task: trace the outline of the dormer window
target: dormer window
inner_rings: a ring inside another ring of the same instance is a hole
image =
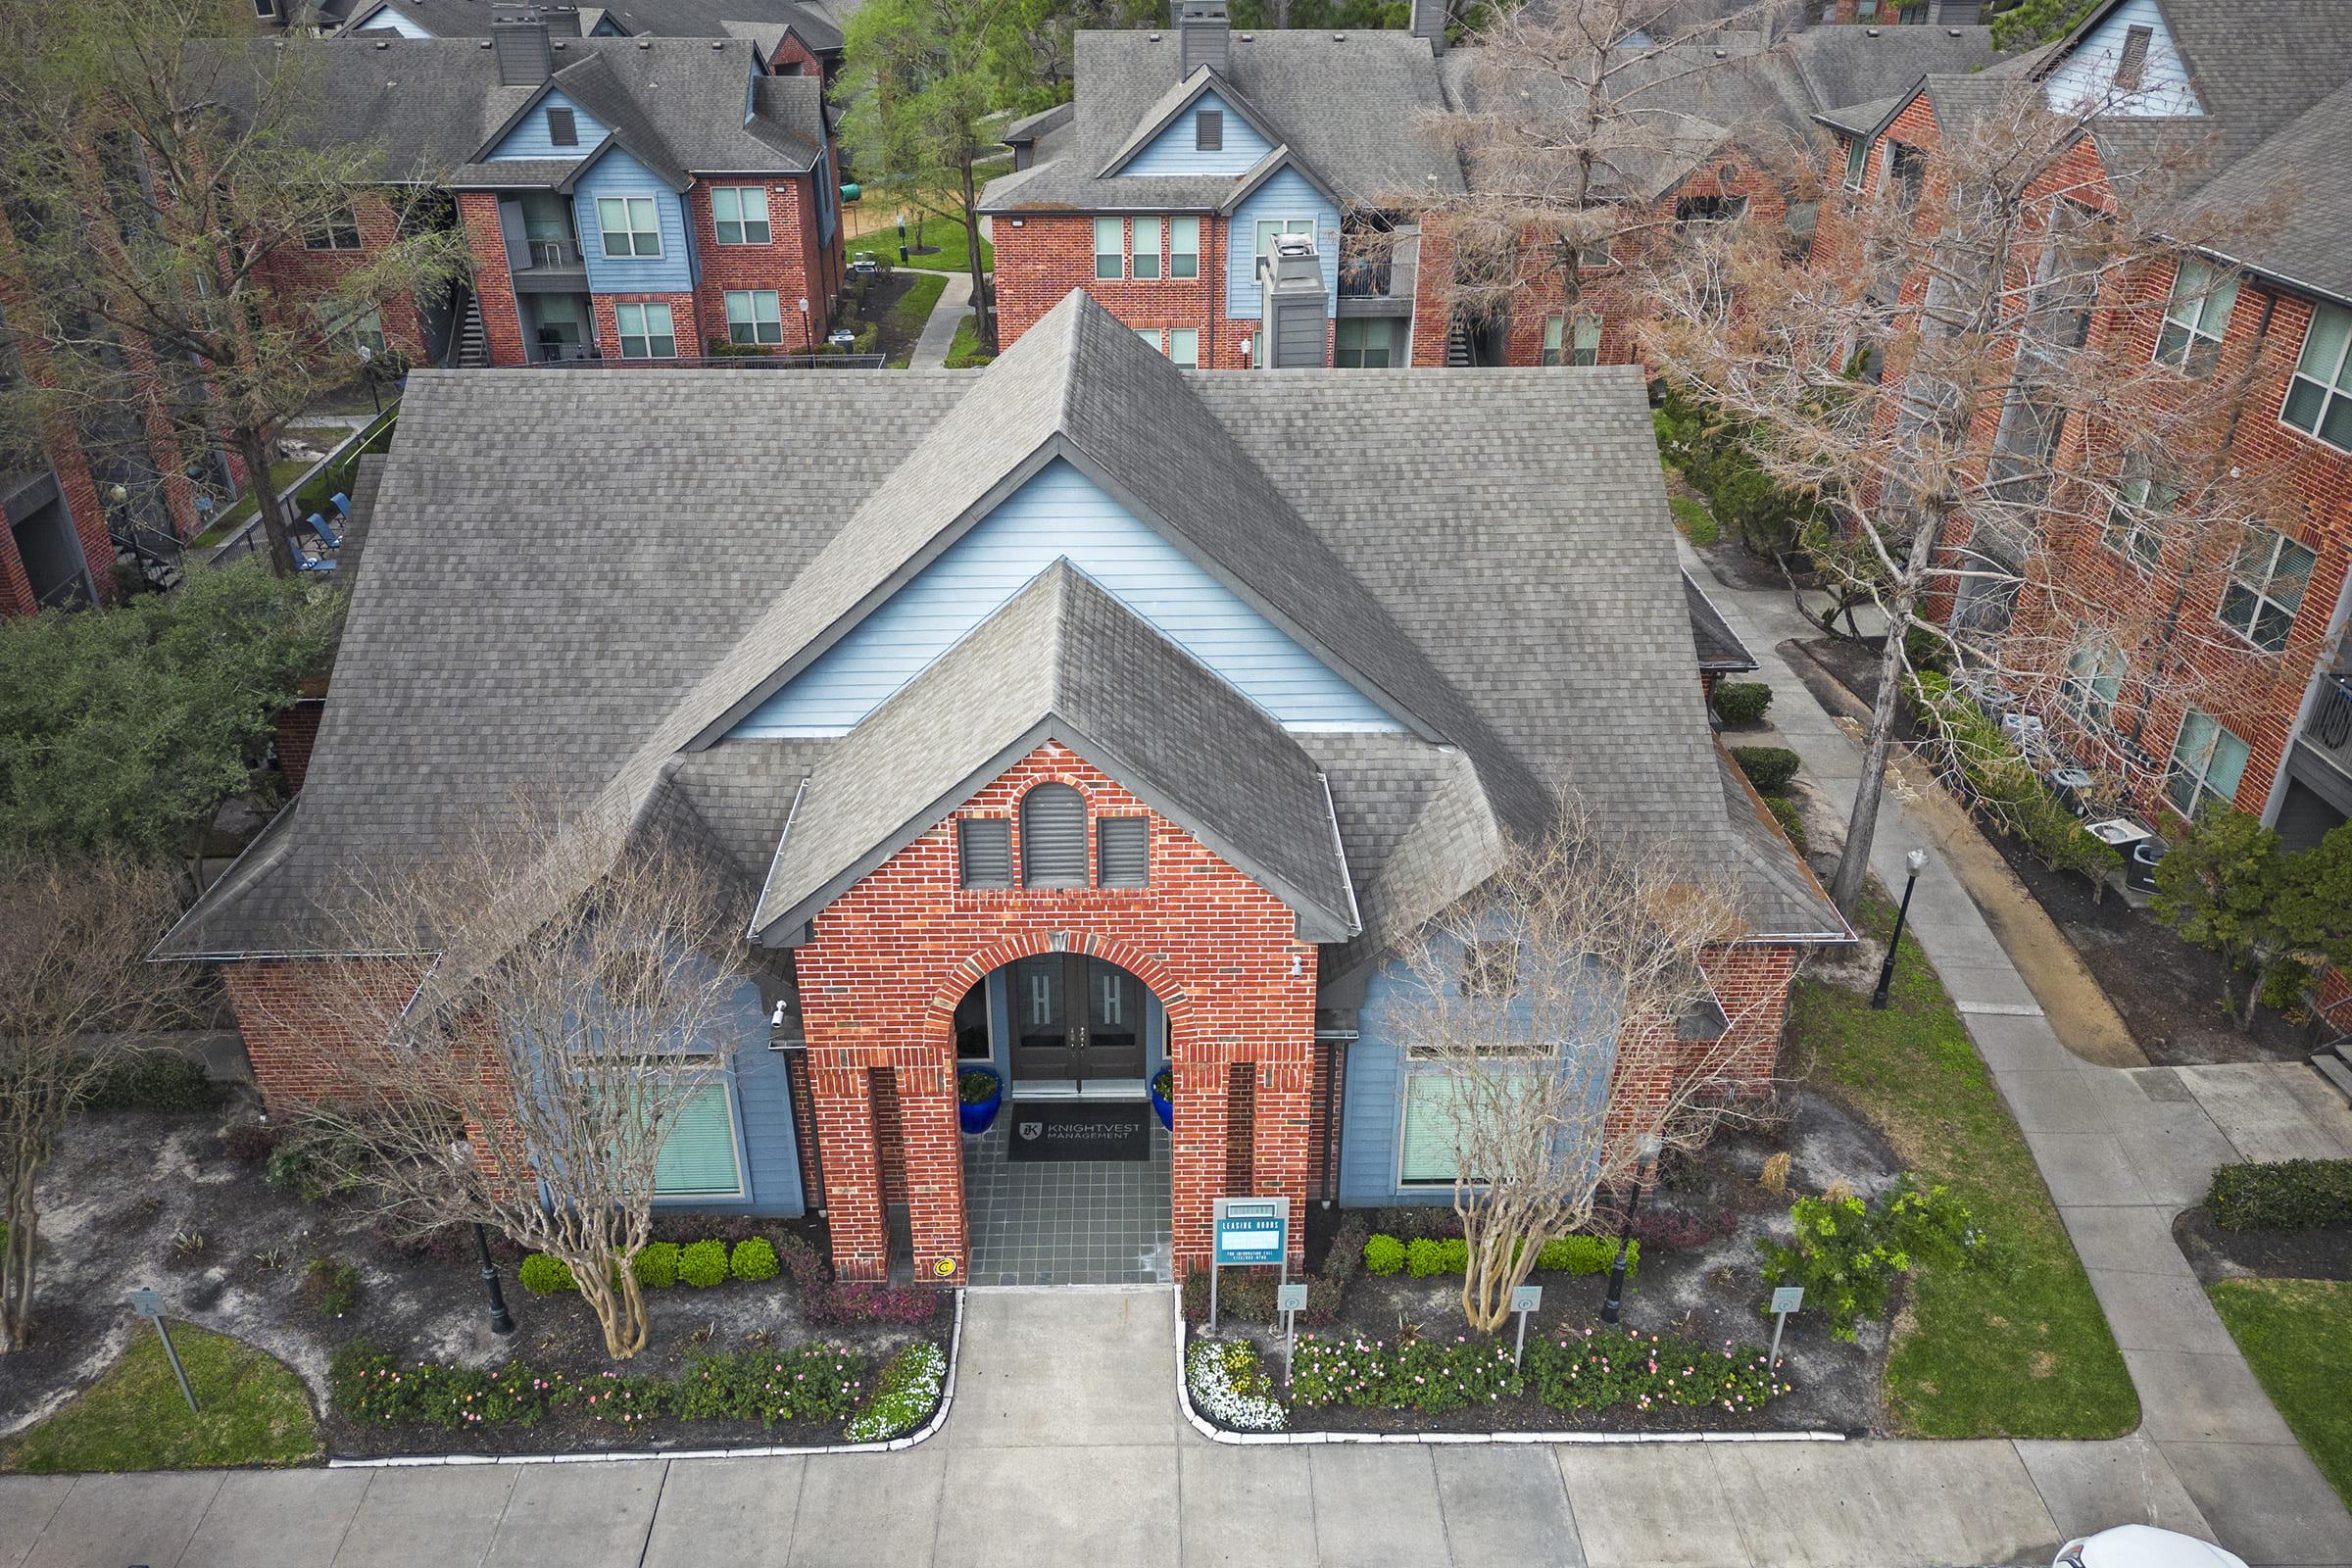
[[[1196,132],[1196,151],[1221,151],[1223,142],[1223,115],[1221,110],[1204,110],[1196,111],[1195,121]]]
[[[549,107],[546,112],[546,122],[551,146],[571,147],[578,145],[578,138],[575,113],[570,107]]]
[[[2153,27],[2144,24],[2129,26],[2114,77],[2114,85],[2123,92],[2137,91],[2143,84],[2146,62],[2153,35]]]

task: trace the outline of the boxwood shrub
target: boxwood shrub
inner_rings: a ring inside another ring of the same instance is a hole
[[[1372,1235],[1363,1246],[1364,1267],[1376,1274],[1394,1274],[1401,1268],[1417,1279],[1467,1271],[1468,1244],[1461,1238],[1417,1238],[1408,1243],[1388,1235]],[[1540,1249],[1536,1271],[1583,1275],[1606,1272],[1613,1264],[1616,1249],[1614,1240],[1604,1237],[1573,1235],[1551,1239]],[[1628,1243],[1629,1273],[1638,1265],[1641,1243]]]
[[[632,1271],[641,1289],[657,1290],[668,1288],[676,1284],[679,1249],[675,1243],[658,1242],[649,1244],[634,1256],[631,1263]]]
[[[713,1239],[695,1242],[681,1249],[678,1255],[677,1276],[680,1282],[691,1287],[706,1288],[719,1284],[728,1277],[729,1251],[726,1244]]]
[[[1713,688],[1712,702],[1717,714],[1728,724],[1753,724],[1763,718],[1773,699],[1772,687],[1761,682],[1722,681]]]
[[[2216,1168],[2205,1204],[2218,1226],[2232,1230],[2260,1228],[2304,1229],[2352,1224],[2352,1160],[2299,1159],[2279,1162],[2229,1164]]]
[[[576,1282],[569,1266],[549,1253],[532,1252],[524,1258],[517,1271],[517,1279],[524,1289],[537,1296],[548,1296],[576,1289]]]
[[[1794,751],[1779,747],[1734,747],[1731,755],[1760,795],[1770,796],[1783,793],[1797,771],[1800,760]]]
[[[734,1278],[749,1282],[758,1282],[774,1278],[781,1268],[774,1246],[764,1239],[754,1237],[735,1244],[730,1255],[729,1268]]]

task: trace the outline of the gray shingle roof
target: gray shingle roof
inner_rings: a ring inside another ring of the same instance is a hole
[[[1682,574],[1687,606],[1700,669],[1716,671],[1744,671],[1758,668],[1758,662],[1724,619],[1703,589],[1689,570],[1685,569]]]
[[[1049,737],[1085,757],[1298,910],[1302,934],[1338,941],[1355,932],[1354,905],[1317,768],[1294,739],[1262,711],[1063,560],[1047,569],[883,705],[814,765],[782,838],[754,927],[791,930]]]
[[[581,31],[592,30],[598,17],[608,18],[629,35],[711,38],[732,36],[778,35],[788,27],[818,55],[840,50],[843,40],[840,25],[822,6],[795,0],[641,0],[641,4],[578,8]],[[508,18],[522,9],[516,0],[389,0],[393,7],[437,38],[489,37],[493,20]],[[378,0],[330,0],[319,12],[329,24],[351,17],[364,28]]]
[[[1298,739],[1327,768],[1369,933],[1476,885],[1502,831],[1543,831],[1558,783],[1630,830],[1667,834],[1706,864],[1739,854],[1693,673],[1690,624],[1640,372],[1634,369],[1214,373],[1179,371],[1076,293],[985,372],[416,371],[373,513],[330,700],[299,810],[204,901],[172,939],[183,955],[302,951],[353,862],[422,858],[524,788],[569,809],[592,804],[640,821],[674,789],[739,865],[773,849],[796,783],[853,741],[694,744],[709,726],[946,546],[958,516],[1054,456],[1067,457],[1271,615],[1434,733]],[[1146,776],[1172,772],[1158,755],[1097,735]]]

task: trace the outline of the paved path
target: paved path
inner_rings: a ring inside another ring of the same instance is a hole
[[[946,273],[946,287],[936,303],[910,355],[909,367],[926,368],[943,367],[959,322],[971,310],[972,283],[968,272]]]
[[[1948,987],[2033,1151],[2122,1347],[2141,1401],[2144,1436],[2228,1544],[2255,1563],[2333,1562],[2352,1558],[2352,1521],[2263,1394],[2169,1234],[2172,1214],[2201,1200],[2217,1162],[2352,1155],[2352,1110],[2302,1063],[2122,1070],[2095,1066],[2068,1053],[1964,888],[1933,862],[1921,879],[1912,906],[1912,928]],[[1686,550],[1686,557],[1776,690],[1771,717],[1818,789],[1845,810],[1861,774],[1857,736],[1820,708],[1776,645],[1813,633],[1782,593],[1735,590],[1715,582]],[[1900,886],[1906,850],[1936,842],[1891,786],[1873,846],[1873,865],[1886,886]]]

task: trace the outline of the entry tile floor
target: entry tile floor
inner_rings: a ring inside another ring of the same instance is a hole
[[[1006,1113],[987,1134],[963,1139],[963,1166],[971,1256],[970,1285],[981,1286],[1166,1284],[1172,1281],[1170,1154],[1168,1135],[1154,1118],[1151,1124],[1152,1155],[1148,1161],[1009,1162],[1004,1154],[1011,1117]]]

